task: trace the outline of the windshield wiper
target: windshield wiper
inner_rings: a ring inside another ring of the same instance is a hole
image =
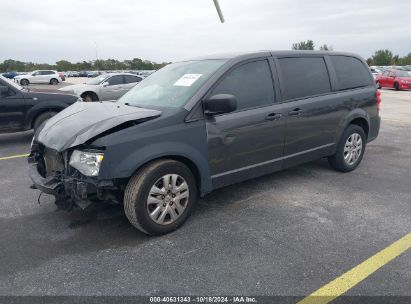
[[[124,103],[124,105],[133,107],[142,108],[144,108],[142,106],[134,105],[133,105],[129,103]]]

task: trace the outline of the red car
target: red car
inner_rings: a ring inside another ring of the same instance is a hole
[[[58,72],[59,76],[63,82],[64,80],[65,82],[65,74],[62,72]]]
[[[380,76],[379,74],[376,78],[376,84],[378,88],[385,88],[383,87],[391,88],[395,88],[396,90],[411,89],[411,74],[409,71],[401,70],[391,70],[389,71],[384,71]]]

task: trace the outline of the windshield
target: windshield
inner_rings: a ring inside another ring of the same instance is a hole
[[[22,87],[16,83],[12,81],[11,80],[6,78],[1,75],[0,74],[0,79],[7,84],[8,84],[13,87],[17,89],[17,90],[21,90],[24,88]]]
[[[197,61],[189,61],[170,64],[149,76],[120,98],[118,102],[122,103],[126,103],[133,106],[173,107],[174,108],[183,106],[205,82],[210,76],[216,72],[218,68],[224,64],[225,60],[201,60]]]
[[[98,85],[102,83],[109,77],[110,77],[109,75],[106,75],[102,76],[96,77],[91,80],[87,82],[86,83],[86,84],[93,85]]]
[[[411,77],[411,76],[410,72],[406,71],[405,71],[398,70],[394,72],[396,73],[398,77]]]

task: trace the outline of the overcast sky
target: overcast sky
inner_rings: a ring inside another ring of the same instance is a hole
[[[367,58],[373,54],[376,49],[389,48],[396,54],[403,56],[411,52],[411,1],[394,2],[383,0],[219,0],[226,20],[224,24],[220,23],[212,0],[18,0],[6,0],[1,2],[0,17],[1,26],[0,35],[0,61],[10,58],[25,61],[53,63],[61,59],[73,61],[92,60],[96,59],[96,49],[98,58],[132,59],[136,57],[160,62],[171,61],[208,54],[236,51],[271,49],[290,49],[293,42],[310,39],[314,40],[316,47],[325,43],[333,46],[335,50],[355,52]]]

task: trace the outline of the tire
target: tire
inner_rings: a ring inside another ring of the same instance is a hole
[[[176,229],[185,222],[197,200],[197,188],[196,181],[190,169],[184,164],[177,161],[166,159],[162,159],[149,163],[131,177],[125,190],[124,203],[124,208],[126,216],[132,225],[144,233],[151,235],[159,235],[168,233]],[[177,188],[187,189],[180,192],[171,189],[167,190],[164,181],[164,177],[169,181],[168,185],[175,184]],[[173,183],[173,176],[178,176],[175,183]],[[156,214],[151,217],[149,213]],[[181,201],[176,197],[182,197]]]
[[[35,131],[46,121],[58,113],[56,112],[51,111],[49,112],[45,112],[36,117],[33,123],[33,128]]]
[[[377,89],[381,89],[381,86],[379,81],[377,81],[376,84]]]
[[[400,89],[399,83],[394,83],[394,87],[396,91],[399,91]]]
[[[50,81],[50,84],[53,85],[57,85],[58,84],[58,80],[54,78],[53,77]]]
[[[26,79],[22,79],[21,81],[20,79],[20,84],[23,86],[27,86],[29,83],[30,82]]]
[[[84,102],[88,102],[99,101],[99,100],[98,96],[94,93],[93,92],[89,92],[84,94],[83,93],[82,98]]]
[[[338,144],[336,153],[328,158],[329,163],[332,167],[338,171],[343,172],[349,172],[355,169],[360,163],[363,157],[366,145],[366,141],[367,139],[364,130],[360,126],[351,124],[347,127],[342,136]],[[358,142],[352,141],[355,144],[350,144],[349,139],[353,140],[352,139],[356,137],[355,134],[359,135],[359,138],[361,138],[361,149],[359,146]],[[349,155],[351,150],[353,157],[351,160]],[[347,156],[348,160],[344,157]]]

